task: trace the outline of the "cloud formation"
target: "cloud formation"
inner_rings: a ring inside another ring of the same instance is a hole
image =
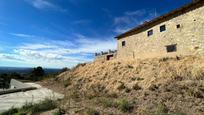
[[[26,38],[32,38],[37,36],[27,34],[17,33],[8,33],[13,36]]]
[[[26,43],[22,44],[14,49],[11,53],[0,53],[0,59],[3,60],[26,63],[29,64],[37,66],[52,67],[64,67],[66,66],[71,67],[77,64],[77,63],[81,63],[93,60],[92,56],[93,58],[94,53],[106,50],[112,49],[116,49],[116,45],[115,41],[111,38],[107,40],[103,40],[103,38],[92,38],[84,36],[80,34],[76,34],[75,36],[76,38],[72,41],[46,40],[41,42],[33,43]],[[32,35],[30,36],[34,36],[36,35]]]
[[[158,13],[154,10],[140,9],[142,10],[130,11],[124,12],[122,16],[115,17],[113,20],[113,21],[115,27],[114,32],[119,33],[121,33],[125,32],[130,29],[136,26],[141,24],[146,21],[148,21],[158,16]]]
[[[62,8],[59,6],[47,0],[24,0],[33,6],[34,7],[38,9],[52,9],[63,12],[66,12],[67,10]]]

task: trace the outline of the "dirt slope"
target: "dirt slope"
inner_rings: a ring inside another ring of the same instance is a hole
[[[104,62],[95,62],[86,64],[82,64],[69,71],[62,73],[58,77],[62,83],[66,84],[67,88],[65,90],[69,93],[70,89],[77,88],[78,91],[83,92],[88,92],[92,90],[95,92],[100,93],[102,92],[106,94],[116,92],[121,98],[126,98],[131,101],[136,101],[136,103],[133,103],[134,107],[132,113],[127,114],[142,114],[151,113],[155,112],[159,105],[162,105],[166,109],[166,113],[171,114],[175,113],[180,112],[184,113],[188,115],[204,115],[204,57],[200,56],[188,56],[186,57],[164,58],[160,58],[141,60],[116,60]]]
[[[122,82],[126,86],[130,88],[137,84],[143,88],[144,89],[145,89],[149,88],[152,84],[156,84],[157,85],[167,83],[168,81],[177,80],[185,80],[186,82],[189,80],[193,80],[197,81],[201,80],[201,83],[203,83],[204,76],[204,57],[196,57],[188,56],[190,57],[168,58],[155,59],[137,60],[130,60],[128,61],[118,60],[103,62],[97,62],[86,64],[79,65],[72,70],[73,71],[68,71],[59,75],[59,78],[70,79],[71,79],[73,84],[79,84],[83,85],[82,89],[87,89],[94,85],[102,84],[107,90],[116,91],[121,84]]]

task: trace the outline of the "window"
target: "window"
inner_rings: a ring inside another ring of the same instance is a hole
[[[179,24],[175,27],[177,27],[177,29],[181,27],[181,25]]]
[[[160,26],[160,32],[162,32],[166,30],[166,26],[165,25],[161,25],[163,26]]]
[[[126,42],[124,41],[122,41],[122,46],[123,48],[126,44]]]
[[[149,30],[147,33],[148,37],[149,36],[153,35],[153,30]]]
[[[176,52],[177,50],[176,44],[172,45],[170,45],[166,46],[167,53],[172,52]]]

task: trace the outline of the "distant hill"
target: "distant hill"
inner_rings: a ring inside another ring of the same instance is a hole
[[[34,68],[29,68],[15,67],[0,67],[0,74],[3,73],[9,73],[16,72],[21,74],[25,74],[30,73],[33,69]],[[59,71],[62,69],[57,69],[43,68],[46,74],[50,73],[54,73]]]

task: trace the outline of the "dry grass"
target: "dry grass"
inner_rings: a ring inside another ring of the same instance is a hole
[[[73,69],[69,71],[65,72],[58,76],[59,80],[61,80],[63,85],[63,79],[68,79],[72,82],[67,86],[66,91],[69,93],[71,89],[75,89],[82,94],[79,95],[85,99],[86,103],[83,101],[87,107],[91,105],[97,107],[100,105],[92,105],[94,103],[93,100],[102,97],[108,97],[104,94],[109,94],[113,93],[119,95],[116,97],[124,97],[129,99],[127,100],[134,100],[135,96],[137,98],[132,113],[128,113],[130,114],[139,113],[143,114],[150,113],[155,113],[155,111],[161,112],[163,114],[167,114],[162,110],[156,110],[158,109],[157,105],[161,103],[165,105],[165,108],[168,108],[168,113],[175,114],[183,114],[183,112],[190,114],[196,114],[200,115],[204,114],[203,108],[204,98],[204,56],[185,56],[187,57],[171,58],[166,58],[138,60],[131,60],[126,61],[120,60],[115,60],[104,62],[97,62],[79,65]],[[111,113],[115,113],[106,108],[106,106],[113,106],[112,100],[103,100],[104,106],[100,107]]]

